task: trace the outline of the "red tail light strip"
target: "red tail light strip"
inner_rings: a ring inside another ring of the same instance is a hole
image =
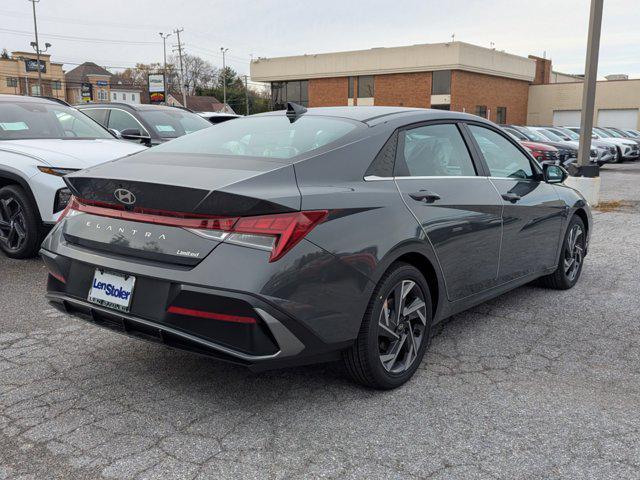
[[[229,322],[247,324],[253,324],[257,323],[255,319],[251,317],[231,315],[212,312],[186,308],[175,306],[170,306],[167,311],[169,313],[193,317]]]
[[[269,262],[275,261],[283,256],[305,237],[315,226],[324,221],[328,214],[328,210],[305,211],[247,217],[231,217],[213,216],[148,209],[137,207],[131,211],[125,210],[119,205],[91,201],[72,197],[67,207],[60,217],[59,221],[63,219],[70,210],[74,210],[100,216],[147,223],[193,229],[216,230],[232,233],[270,236],[275,238],[271,255]]]

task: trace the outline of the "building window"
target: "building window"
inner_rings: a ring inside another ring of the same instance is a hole
[[[374,76],[371,75],[367,76],[358,76],[358,84],[357,88],[358,92],[358,98],[370,98],[374,97]]]
[[[108,93],[106,90],[100,89],[99,89],[97,93],[98,93],[98,100],[101,101],[107,101],[108,99]]]
[[[293,102],[304,106],[308,105],[308,80],[299,80],[301,81],[272,82],[272,101],[274,109],[277,110],[284,109],[287,102]]]
[[[62,86],[61,81],[57,80],[55,80],[51,82],[52,90],[61,90],[62,88]]]
[[[32,97],[33,96],[40,96],[40,89],[39,85],[31,85],[30,89]]]
[[[507,108],[505,107],[497,107],[496,114],[496,122],[499,124],[506,124],[507,122]]]
[[[487,118],[487,106],[485,105],[480,105],[476,106],[475,114],[478,116],[485,118]]]
[[[442,71],[434,71],[432,74],[432,95],[449,95],[451,87],[451,70],[444,70]]]
[[[136,102],[136,94],[133,93],[132,92],[131,97],[132,102]]]
[[[348,98],[354,98],[354,94],[355,90],[354,85],[355,81],[355,77],[350,77],[352,76],[348,77]]]
[[[116,92],[112,92],[112,100],[116,101],[117,99],[117,94]]]
[[[122,100],[125,101],[126,101],[126,93],[122,93]]]
[[[18,85],[18,79],[14,77],[9,77],[6,79],[6,83],[7,87],[17,87]]]

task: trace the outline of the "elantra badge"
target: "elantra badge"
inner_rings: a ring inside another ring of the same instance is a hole
[[[117,200],[122,203],[128,205],[133,205],[136,201],[136,197],[131,191],[121,188],[115,190],[114,195]]]

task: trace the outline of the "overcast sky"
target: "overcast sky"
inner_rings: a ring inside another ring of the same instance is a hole
[[[92,2],[85,0],[41,0],[37,5],[40,43],[50,42],[53,61],[65,62],[67,70],[84,61],[92,61],[111,68],[132,66],[137,62],[162,61],[162,42],[157,32],[170,32],[177,27],[184,27],[182,38],[188,53],[200,55],[219,67],[222,63],[220,46],[228,47],[227,62],[241,74],[247,73],[250,55],[268,57],[450,41],[453,32],[458,40],[489,47],[492,41],[497,49],[524,56],[531,54],[551,56],[555,70],[570,73],[582,73],[584,69],[589,4],[589,0],[361,0],[152,0],[111,0],[107,2]],[[612,73],[626,73],[640,78],[640,11],[637,0],[605,0],[599,68],[599,77]],[[12,50],[28,50],[33,30],[31,3],[27,0],[0,0],[0,47]],[[175,41],[175,34],[166,42],[169,52]]]

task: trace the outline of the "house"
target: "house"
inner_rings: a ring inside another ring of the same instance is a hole
[[[11,55],[4,54],[0,58],[0,94],[35,95],[42,95],[65,100],[65,77],[61,63],[52,62],[49,54],[40,54],[40,64],[42,93],[39,89],[38,68],[37,54],[33,52],[14,51]]]
[[[131,104],[140,104],[143,92],[141,88],[137,87],[131,83],[125,83],[119,80],[117,81],[112,78],[112,82],[110,84],[110,102],[119,102]]]
[[[85,62],[65,74],[67,101],[72,104],[92,102],[110,102],[110,81],[112,74],[107,70],[92,62]]]
[[[186,107],[197,112],[210,112],[235,114],[234,110],[227,104],[226,105],[220,102],[216,97],[210,96],[199,96],[187,95]],[[176,93],[168,93],[166,104],[170,106],[185,107],[185,103],[182,94]]]

